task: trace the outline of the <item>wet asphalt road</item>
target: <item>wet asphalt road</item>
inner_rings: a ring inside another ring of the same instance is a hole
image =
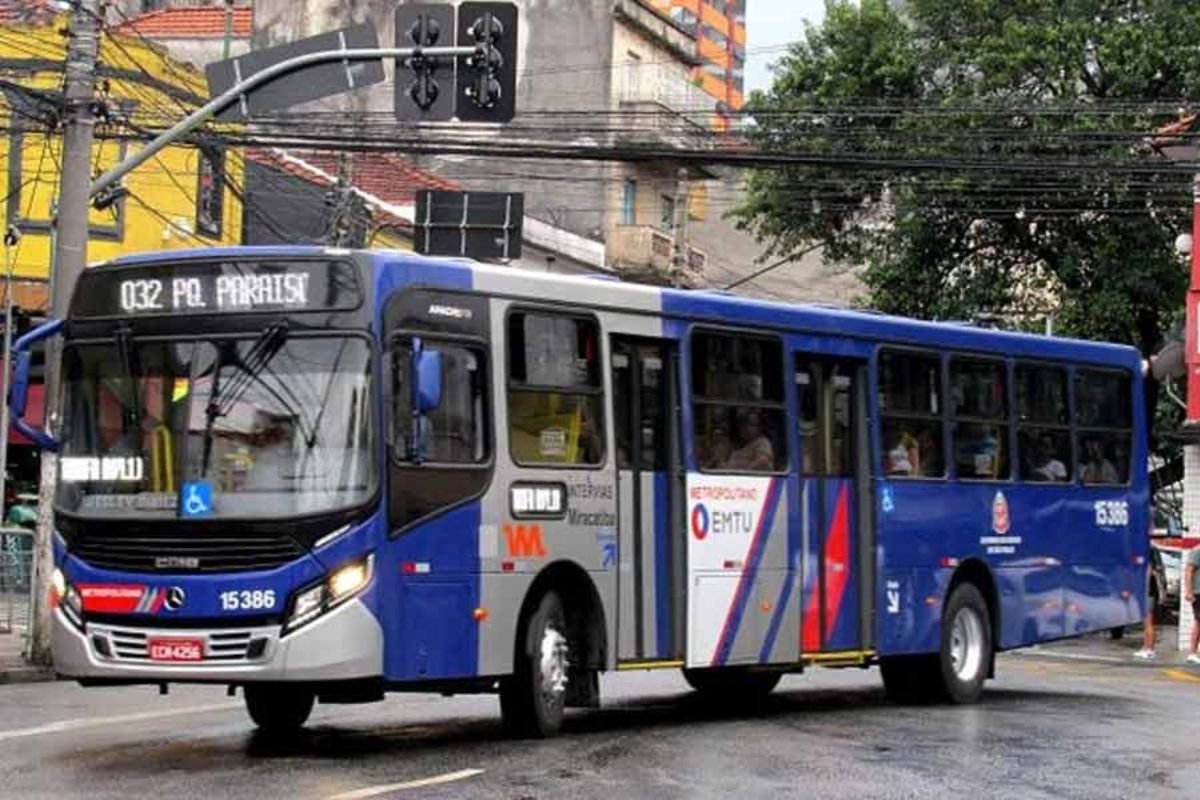
[[[1200,798],[1200,673],[1006,656],[983,704],[973,707],[897,707],[885,701],[876,670],[814,671],[786,679],[764,705],[733,714],[706,709],[674,672],[623,674],[604,679],[605,709],[572,713],[563,736],[546,742],[506,741],[499,726],[497,702],[491,697],[397,696],[374,706],[318,706],[306,735],[288,747],[274,746],[255,737],[240,705],[215,687],[176,688],[165,699],[149,688],[81,689],[67,683],[0,687],[0,798],[326,798],[353,791],[360,797],[512,798],[739,797],[932,798]],[[433,779],[453,782],[385,788]]]

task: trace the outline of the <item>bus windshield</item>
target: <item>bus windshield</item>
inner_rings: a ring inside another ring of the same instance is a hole
[[[376,481],[368,341],[355,337],[290,337],[283,326],[272,326],[253,338],[138,341],[119,333],[114,344],[69,346],[64,353],[64,426],[57,497],[58,509],[79,515],[197,518],[282,517],[343,509],[366,502],[374,492]]]

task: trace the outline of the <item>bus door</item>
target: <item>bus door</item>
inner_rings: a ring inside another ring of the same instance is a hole
[[[683,486],[679,429],[679,395],[677,349],[672,341],[616,336],[612,340],[612,357],[616,456],[619,512],[618,517],[618,659],[625,661],[675,660],[683,656],[683,541],[679,534]]]
[[[800,516],[804,571],[801,624],[801,649],[804,654],[869,649],[873,643],[874,527],[871,520],[867,418],[867,362],[797,354],[794,373],[799,407]]]

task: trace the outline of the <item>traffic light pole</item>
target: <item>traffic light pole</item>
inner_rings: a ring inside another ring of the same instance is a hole
[[[158,136],[92,182],[87,197],[96,198],[113,189],[127,175],[166,148],[210,120],[251,91],[281,76],[309,66],[336,61],[364,61],[388,59],[423,58],[429,59],[452,58],[479,55],[480,48],[473,46],[451,47],[342,49],[303,54],[272,65],[246,78],[210,101]]]

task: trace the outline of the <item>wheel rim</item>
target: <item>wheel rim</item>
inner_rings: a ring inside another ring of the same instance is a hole
[[[965,682],[973,680],[977,675],[982,665],[984,645],[984,629],[982,619],[973,608],[960,608],[955,616],[951,630],[950,651],[951,667],[957,678]]]
[[[555,628],[547,626],[540,644],[540,688],[544,697],[553,702],[561,698],[565,692],[568,678],[568,644],[566,638]]]

